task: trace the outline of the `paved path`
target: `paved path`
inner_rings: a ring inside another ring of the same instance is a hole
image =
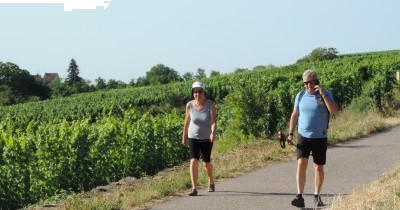
[[[199,196],[192,197],[188,196],[175,197],[169,200],[152,207],[153,210],[207,210],[211,209],[220,210],[246,210],[269,209],[273,210],[298,209],[290,205],[290,201],[294,196],[296,192],[295,178],[296,164],[296,160],[291,162],[277,163],[271,164],[263,168],[239,177],[216,183],[216,192],[210,193],[203,189],[199,189]],[[345,195],[351,193],[352,189],[361,186],[379,178],[383,174],[394,166],[400,162],[400,127],[396,127],[388,131],[358,140],[336,145],[328,148],[326,171],[326,179],[322,190],[323,200],[326,204],[330,204],[333,197],[340,194]],[[312,160],[310,157],[305,193],[306,209],[312,209],[313,205],[313,181]]]

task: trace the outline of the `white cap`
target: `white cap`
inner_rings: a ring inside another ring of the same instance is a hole
[[[201,82],[197,81],[193,83],[192,86],[192,90],[195,88],[200,88],[205,92],[206,92],[205,89],[205,85]]]

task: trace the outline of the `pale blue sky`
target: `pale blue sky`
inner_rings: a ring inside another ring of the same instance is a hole
[[[113,0],[107,9],[99,8],[95,10],[77,10],[70,12],[64,12],[63,4],[0,4],[0,61],[14,63],[34,74],[38,73],[42,75],[46,72],[58,72],[64,79],[71,57],[76,60],[80,69],[80,76],[93,82],[98,77],[121,80],[126,82],[144,75],[151,67],[161,63],[176,70],[181,75],[187,72],[195,73],[198,68],[206,69],[207,76],[212,69],[224,73],[232,72],[237,68],[246,68],[251,69],[255,66],[272,64],[277,66],[291,64],[318,47],[335,47],[341,54],[400,49],[400,0],[394,0],[266,0]]]

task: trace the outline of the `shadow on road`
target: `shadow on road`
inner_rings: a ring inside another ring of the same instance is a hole
[[[293,193],[277,193],[279,192],[273,193],[266,193],[254,192],[236,191],[217,191],[214,193],[212,193],[212,196],[219,196],[217,195],[225,196],[229,195],[230,196],[242,196],[247,194],[249,196],[294,196],[297,194]],[[322,194],[322,196],[327,197],[332,197],[340,195],[338,194]],[[302,194],[305,196],[314,196],[314,194]],[[346,195],[348,194],[339,194],[342,196]]]

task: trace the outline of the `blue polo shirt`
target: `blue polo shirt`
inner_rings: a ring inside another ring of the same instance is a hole
[[[327,138],[328,128],[328,111],[326,107],[320,94],[310,95],[306,89],[299,103],[299,98],[302,92],[299,92],[296,96],[294,108],[299,110],[298,127],[298,133],[302,136],[308,138]],[[333,97],[329,91],[325,90],[326,96],[329,97],[333,102]]]

